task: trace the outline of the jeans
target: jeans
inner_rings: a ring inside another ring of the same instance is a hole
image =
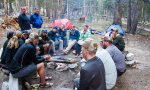
[[[80,46],[77,42],[76,44],[76,51],[75,55],[80,55],[81,51],[81,44]]]
[[[80,80],[80,78],[76,78],[75,80],[74,78],[74,85],[73,89],[74,89],[76,88],[74,87],[79,88]]]
[[[63,41],[63,47],[67,47],[68,46],[67,37],[61,37],[61,38]]]
[[[122,74],[126,72],[126,68],[124,72],[119,72],[121,71],[117,70],[117,77],[122,76]]]

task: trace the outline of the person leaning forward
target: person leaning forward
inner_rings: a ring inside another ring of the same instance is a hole
[[[45,77],[45,74],[44,63],[41,63],[45,60],[50,60],[51,55],[40,56],[36,56],[35,54],[36,52],[35,45],[37,45],[39,41],[39,38],[37,33],[32,33],[28,36],[30,37],[26,40],[26,43],[21,46],[16,53],[11,63],[10,64],[10,71],[13,77],[16,78],[24,77],[32,74],[36,71],[37,71],[40,77],[40,81],[41,81],[40,87],[50,87],[54,84],[52,83],[47,83],[46,84],[45,79],[47,79],[47,77]],[[33,63],[35,64],[32,64]]]

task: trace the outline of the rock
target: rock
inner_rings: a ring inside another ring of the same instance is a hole
[[[128,51],[124,51],[126,50],[122,51],[122,53],[124,57],[125,59],[128,53]]]
[[[6,80],[6,82],[3,82],[1,90],[9,90],[9,84]]]
[[[74,64],[68,64],[68,68],[71,68],[72,69],[77,67],[78,66],[77,63],[72,63]]]
[[[65,64],[59,63],[57,63],[57,67],[56,70],[59,71],[64,71],[68,69],[68,68]]]
[[[135,61],[136,60],[131,60],[133,61],[125,61],[127,65],[133,65]]]
[[[10,72],[9,79],[9,90],[19,90],[18,78],[14,78]]]
[[[126,59],[129,61],[134,60],[134,54],[130,53],[129,52],[126,56]]]
[[[75,50],[71,52],[73,53],[74,54],[75,54]]]
[[[53,62],[49,62],[48,64],[47,62],[47,67],[51,69],[54,69],[57,65]]]

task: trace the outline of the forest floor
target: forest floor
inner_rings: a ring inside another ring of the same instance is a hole
[[[126,40],[125,39],[126,45],[126,46],[125,50],[130,52],[134,54],[135,56],[135,60],[139,62],[133,66],[127,66],[126,71],[122,76],[117,78],[117,81],[115,87],[110,90],[150,90],[150,78],[149,80],[150,74],[150,53],[150,38],[149,36],[137,35],[127,34],[128,41]],[[40,90],[58,90],[61,88],[72,88],[73,86],[73,79],[77,78],[76,77],[76,75],[80,70],[80,64],[78,67],[74,69],[70,69],[66,71],[59,72],[55,70],[49,69],[46,66],[45,69],[46,76],[52,76],[53,79],[51,81],[47,81],[47,82],[51,82],[55,85],[50,88],[45,88]],[[2,31],[4,32],[0,32],[0,46],[1,48],[3,44],[6,39],[6,35],[7,31]],[[8,81],[8,76],[6,75],[1,71],[0,72],[0,89],[4,81]],[[29,78],[27,79],[30,84],[38,84],[40,80],[38,79],[33,79]],[[104,35],[92,35],[92,39],[93,37],[99,44],[100,38]],[[75,58],[73,57],[75,56],[71,53],[68,55],[62,57],[65,57],[70,58]],[[45,23],[44,23],[43,27],[47,27],[46,26],[48,23],[49,22]],[[76,57],[77,61],[80,61],[82,59],[78,59]],[[126,28],[127,27],[123,26],[124,30],[126,30]],[[109,25],[106,25],[106,27],[109,27]],[[102,30],[105,31],[106,29]],[[24,88],[22,89],[24,90]]]

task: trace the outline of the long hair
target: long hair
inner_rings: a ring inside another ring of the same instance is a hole
[[[7,47],[12,48],[14,47],[17,48],[19,47],[19,39],[20,39],[22,35],[21,31],[17,31],[13,34],[15,35],[9,40]]]

